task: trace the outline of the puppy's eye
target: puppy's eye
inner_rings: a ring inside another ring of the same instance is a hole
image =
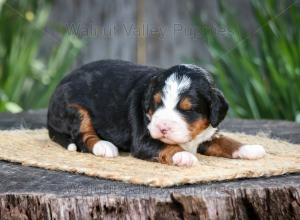
[[[184,98],[180,101],[179,106],[179,108],[183,111],[192,111],[193,109],[193,108],[190,98],[186,97],[187,98]]]

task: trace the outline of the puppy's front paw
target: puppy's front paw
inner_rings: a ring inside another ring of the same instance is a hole
[[[110,142],[102,140],[96,143],[93,148],[93,154],[97,156],[110,157],[114,157],[118,156],[118,149],[115,145]]]
[[[265,156],[266,154],[266,152],[263,146],[259,145],[242,145],[238,150],[233,153],[233,158],[247,159],[252,160],[261,158]]]
[[[173,165],[180,166],[185,166],[189,167],[195,165],[198,160],[196,156],[190,152],[182,151],[183,152],[178,152],[174,154],[172,158],[173,164]]]

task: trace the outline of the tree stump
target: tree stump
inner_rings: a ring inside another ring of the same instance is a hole
[[[63,172],[53,171],[37,168],[22,166],[12,163],[0,161],[0,219],[169,219],[291,219],[300,219],[300,174],[285,175],[278,177],[247,179],[232,181],[203,184],[196,184],[165,188],[155,188],[125,183]],[[280,121],[259,121],[228,119],[222,124],[222,128],[229,131],[237,131],[252,134],[262,131],[273,137],[277,137],[288,140],[293,143],[300,143],[300,125],[295,123]],[[6,113],[0,113],[0,129],[6,129],[14,127],[38,128],[45,127],[46,111],[22,113],[14,115]]]

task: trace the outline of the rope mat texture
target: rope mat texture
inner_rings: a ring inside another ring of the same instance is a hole
[[[253,144],[260,144],[264,146],[267,152],[266,157],[258,160],[250,160],[230,159],[198,155],[199,163],[191,168],[183,167],[178,167],[140,160],[132,157],[128,154],[124,153],[115,158],[106,158],[98,157],[88,153],[69,152],[49,139],[46,128],[38,130],[20,130],[0,131],[0,159],[8,161],[17,162],[25,165],[44,168],[52,170],[57,170],[77,173],[114,180],[122,181],[135,184],[140,184],[157,187],[165,187],[184,184],[201,183],[216,181],[231,180],[239,178],[248,178],[266,176],[272,176],[290,173],[300,172],[300,145],[291,144],[284,141],[270,139],[261,135],[253,136],[237,133],[223,133],[244,143]]]

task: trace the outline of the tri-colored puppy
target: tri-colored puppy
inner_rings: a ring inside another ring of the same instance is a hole
[[[182,64],[165,69],[134,64],[130,62],[117,60],[103,60],[85,65],[66,76],[57,87],[49,103],[48,116],[48,126],[50,138],[69,150],[74,150],[93,153],[94,155],[106,157],[114,157],[118,155],[118,151],[129,151],[134,157],[180,166],[192,166],[197,160],[196,151],[205,155],[232,158],[255,159],[263,157],[266,153],[261,145],[246,145],[221,135],[217,134],[217,126],[224,118],[228,110],[228,106],[221,92],[215,88],[210,74],[199,66]]]

